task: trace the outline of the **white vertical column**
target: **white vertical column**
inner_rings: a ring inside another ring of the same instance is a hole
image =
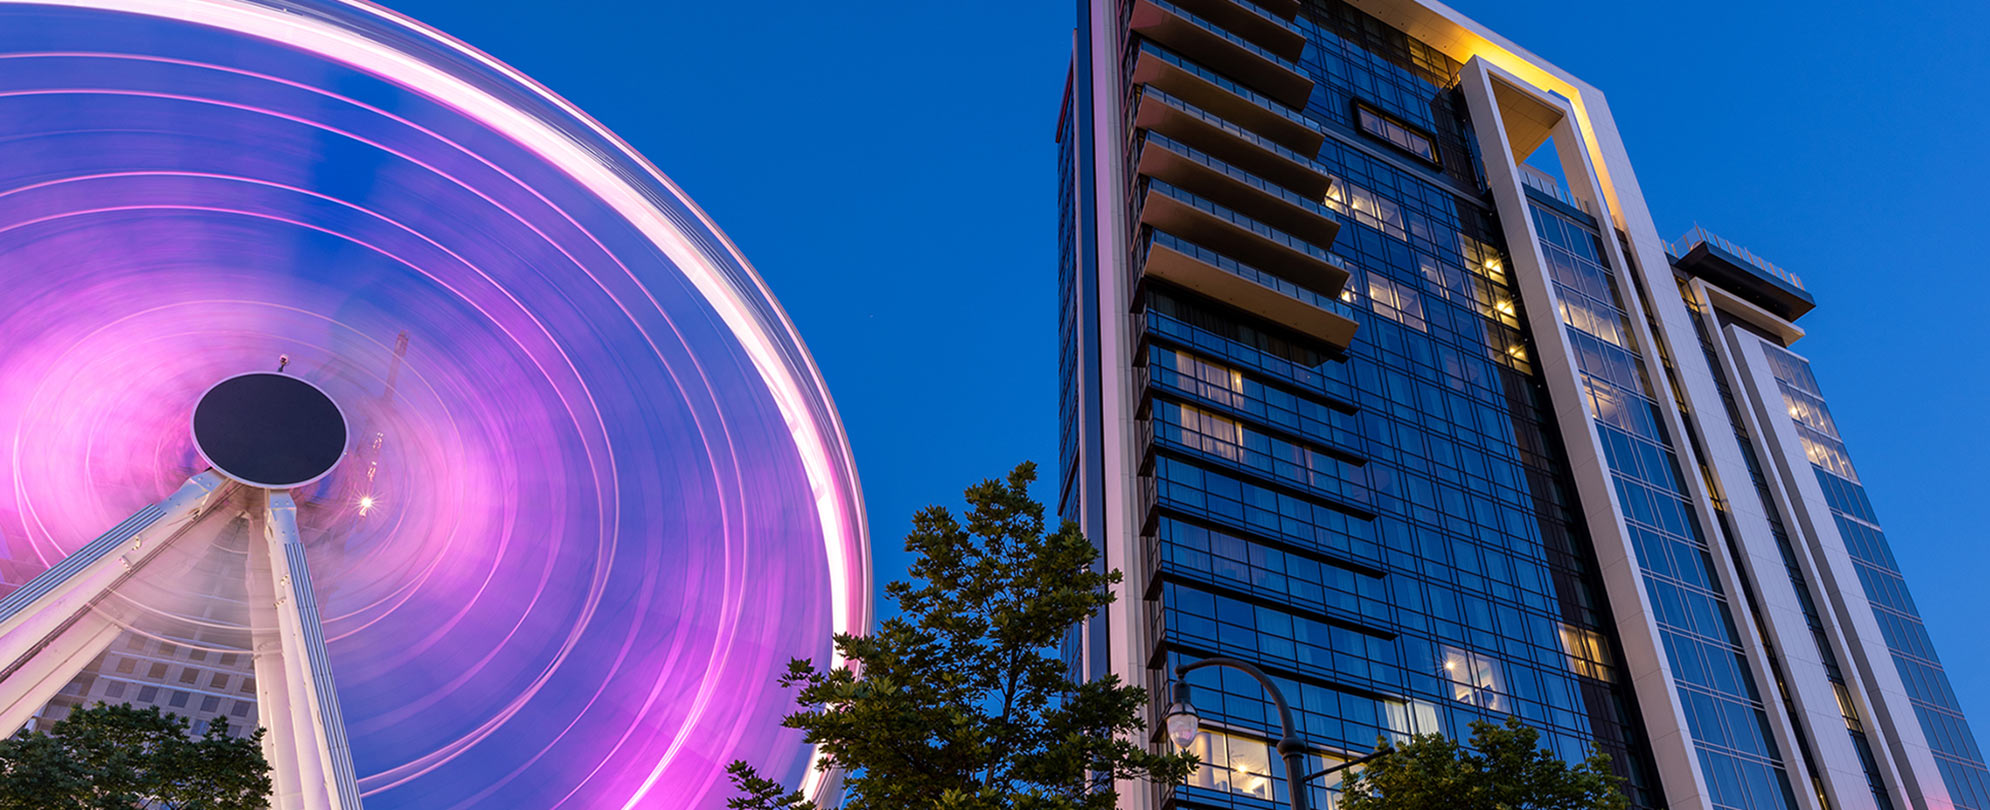
[[[1092,155],[1095,216],[1092,238],[1095,250],[1098,335],[1101,373],[1097,395],[1102,409],[1102,494],[1105,537],[1101,538],[1107,568],[1124,572],[1106,613],[1110,671],[1129,684],[1146,683],[1144,604],[1145,574],[1135,482],[1138,466],[1131,374],[1132,358],[1130,309],[1132,292],[1127,271],[1130,254],[1127,197],[1129,179],[1123,150],[1128,135],[1122,107],[1128,88],[1121,63],[1124,28],[1113,0],[1093,0],[1088,4],[1091,64],[1083,67],[1091,84]],[[1122,786],[1118,806],[1124,810],[1144,810],[1151,805],[1151,792],[1142,785]]]
[[[1665,657],[1654,613],[1604,455],[1601,438],[1593,422],[1572,345],[1562,330],[1559,299],[1551,283],[1544,251],[1535,232],[1517,164],[1519,160],[1509,140],[1494,82],[1503,81],[1518,92],[1526,86],[1481,58],[1475,58],[1464,67],[1461,83],[1514,268],[1510,268],[1524,301],[1528,322],[1558,427],[1568,451],[1571,470],[1625,656],[1625,675],[1632,681],[1666,801],[1673,808],[1709,807],[1699,762]]]
[[[1768,514],[1781,514],[1799,577],[1807,583],[1823,630],[1822,642],[1839,662],[1847,693],[1862,719],[1876,716],[1864,695],[1864,687],[1856,668],[1842,664],[1853,660],[1830,607],[1831,596],[1804,541],[1804,533],[1777,474],[1779,458],[1766,442],[1766,435],[1741,369],[1715,313],[1718,308],[1748,306],[1696,279],[1691,284],[1692,293],[1701,304],[1714,345],[1714,372],[1725,376],[1738,405],[1740,423],[1755,444],[1758,463],[1762,465],[1769,500],[1765,502],[1750,488],[1745,499],[1737,492],[1731,496],[1736,515],[1760,507],[1765,528]],[[1808,637],[1808,624],[1801,615],[1801,604],[1772,612],[1780,625],[1776,630],[1786,667],[1786,677],[1801,715],[1800,722],[1808,728],[1835,807],[1856,808],[1875,806],[1863,766],[1845,728],[1845,722],[1815,641]],[[1868,736],[1880,773],[1895,807],[1913,806],[1882,740]],[[1749,549],[1764,577],[1774,577],[1781,551],[1757,549],[1751,536]],[[1746,476],[1745,468],[1733,474]]]
[[[1817,772],[1827,797],[1838,807],[1862,807],[1872,802],[1855,754],[1835,717],[1836,696],[1830,691],[1772,531],[1733,438],[1733,428],[1699,344],[1699,335],[1681,296],[1669,261],[1647,219],[1640,227],[1625,227],[1625,236],[1642,231],[1654,237],[1647,240],[1604,238],[1604,249],[1621,281],[1635,278],[1647,294],[1640,300],[1627,285],[1622,292],[1637,313],[1650,316],[1634,323],[1681,466],[1682,480],[1700,522],[1752,676],[1758,687],[1792,790],[1801,806],[1822,809],[1810,782],[1806,756],[1818,758]],[[1605,207],[1600,171],[1587,148],[1562,152],[1571,182],[1582,179],[1575,194],[1598,201],[1598,210],[1617,214],[1601,223],[1603,228],[1633,225],[1626,211]],[[1830,724],[1797,731],[1815,710],[1827,707],[1834,719]],[[1656,355],[1661,345],[1670,350],[1675,375],[1667,377]],[[1620,189],[1636,185],[1628,163],[1615,170]],[[1723,525],[1714,505],[1717,495],[1726,496],[1730,525]],[[1704,460],[1711,482],[1694,473],[1694,459]],[[1786,706],[1778,689],[1777,666],[1783,671],[1782,688],[1792,700]],[[1599,100],[1588,108],[1607,115],[1607,107]],[[1732,529],[1734,549],[1719,541]],[[1605,143],[1571,135],[1571,143]],[[1687,405],[1684,412],[1673,405],[1675,396]]]
[[[294,747],[297,786],[304,810],[360,810],[359,792],[328,657],[320,617],[296,520],[296,504],[287,491],[269,491],[263,519],[273,592],[263,592],[273,602],[274,628],[280,647],[282,686],[258,683],[260,688],[284,701]],[[263,671],[265,651],[258,648],[258,673]]]
[[[247,544],[247,590],[251,631],[251,650],[257,687],[257,715],[265,733],[262,743],[265,758],[271,766],[273,786],[272,810],[302,810],[305,806],[299,771],[297,737],[293,718],[296,710],[291,701],[283,644],[278,627],[275,575],[267,544],[252,541]]]
[[[1730,327],[1725,336],[1737,360],[1738,372],[1761,427],[1769,464],[1789,495],[1793,512],[1818,571],[1820,608],[1831,609],[1835,625],[1845,634],[1849,660],[1870,699],[1869,736],[1890,754],[1911,806],[1919,810],[1948,810],[1954,806],[1856,571],[1773,375],[1766,352],[1781,351],[1749,333]]]

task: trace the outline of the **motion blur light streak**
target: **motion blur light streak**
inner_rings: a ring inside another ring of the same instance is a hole
[[[199,465],[184,425],[199,393],[227,376],[277,367],[323,387],[347,412],[355,438],[339,469],[296,495],[339,694],[367,808],[714,806],[727,760],[742,758],[823,789],[799,736],[777,728],[790,698],[774,681],[791,656],[833,661],[830,633],[864,631],[870,619],[867,547],[853,461],[819,374],[763,283],[704,213],[630,148],[542,87],[459,43],[377,7],[324,0],[267,5],[245,0],[0,0],[0,364],[0,428],[8,463],[0,473],[0,541],[17,572],[43,569],[172,490]],[[127,632],[186,641],[185,627],[218,625],[169,595],[146,593]],[[686,109],[686,125],[715,125]]]

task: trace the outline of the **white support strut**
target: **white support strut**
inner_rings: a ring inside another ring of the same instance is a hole
[[[293,767],[297,805],[278,804],[279,810],[361,810],[357,780],[327,653],[321,620],[296,519],[296,505],[288,491],[269,490],[263,519],[272,589],[253,596],[270,595],[276,644],[273,649],[265,644],[265,627],[256,627],[256,659],[259,687],[271,704],[284,706],[284,711],[267,711],[264,716],[283,715],[284,730],[271,723],[265,747],[278,747],[273,765],[281,758]],[[273,683],[265,678],[281,671],[283,679]],[[287,731],[288,740],[269,741],[280,736]]]
[[[0,726],[7,734],[19,729],[109,644],[122,628],[94,609],[99,600],[131,576],[166,545],[179,536],[225,500],[230,485],[211,469],[189,478],[171,497],[145,508],[0,600]]]

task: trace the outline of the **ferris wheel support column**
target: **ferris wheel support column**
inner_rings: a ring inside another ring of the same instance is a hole
[[[211,469],[189,478],[171,497],[145,508],[0,600],[0,725],[7,734],[18,729],[115,638],[117,627],[95,609],[99,600],[139,569],[161,548],[172,542],[225,499],[228,483]]]
[[[297,741],[289,695],[289,677],[277,622],[276,585],[267,542],[248,543],[246,574],[249,599],[250,646],[257,689],[257,716],[264,733],[262,744],[265,759],[270,765],[273,789],[270,802],[272,810],[306,810],[299,780]]]
[[[124,629],[120,624],[87,607],[73,622],[48,640],[45,650],[22,661],[19,666],[8,673],[6,679],[7,703],[0,708],[0,728],[11,732],[22,728],[84,668],[108,647]]]
[[[284,681],[263,687],[281,704],[282,724],[288,726],[289,750],[284,758],[292,769],[288,781],[297,787],[304,810],[360,810],[360,794],[330,666],[317,602],[296,521],[297,506],[288,491],[267,490],[264,526],[272,585],[274,632],[278,646],[271,656],[260,643],[263,628],[257,628],[259,683],[268,657],[279,658]],[[274,736],[277,724],[265,721]]]

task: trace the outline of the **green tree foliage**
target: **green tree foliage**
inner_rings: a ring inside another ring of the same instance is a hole
[[[226,718],[217,718],[201,738],[189,738],[187,720],[152,707],[141,711],[128,705],[99,705],[77,709],[46,732],[25,732],[0,741],[0,810],[130,810],[141,807],[156,810],[261,810],[267,807],[272,781],[261,748],[262,730],[247,739],[230,738]]]
[[[844,810],[1106,810],[1116,803],[1109,784],[1093,779],[1096,773],[1180,783],[1194,764],[1188,755],[1153,753],[1142,741],[1145,691],[1112,678],[1075,683],[1054,650],[1067,630],[1113,602],[1109,586],[1120,581],[1121,573],[1094,571],[1095,551],[1073,523],[1046,534],[1045,509],[1028,495],[1036,467],[1024,462],[1001,481],[989,480],[967,489],[965,524],[943,507],[929,507],[916,515],[905,548],[914,555],[912,582],[893,582],[885,589],[900,611],[869,636],[837,635],[834,643],[850,665],[823,671],[807,660],[793,661],[782,685],[797,689],[798,711],[784,719],[845,774]],[[730,771],[742,795],[728,802],[738,810],[808,807],[801,797],[737,762]]]
[[[1510,716],[1504,725],[1475,721],[1470,748],[1441,735],[1418,735],[1394,753],[1376,759],[1348,779],[1340,810],[1623,810],[1629,806],[1618,779],[1608,768],[1608,757],[1598,752],[1573,768],[1538,746],[1538,732]]]

